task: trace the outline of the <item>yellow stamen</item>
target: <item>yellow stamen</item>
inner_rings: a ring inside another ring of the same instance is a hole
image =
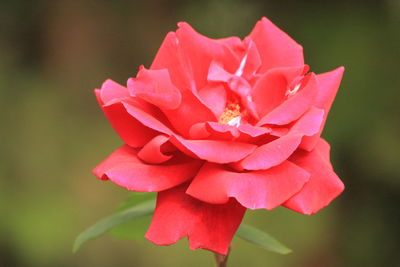
[[[240,117],[241,114],[240,109],[240,105],[236,103],[229,103],[225,108],[218,121],[219,123],[228,124],[231,120],[235,118]]]

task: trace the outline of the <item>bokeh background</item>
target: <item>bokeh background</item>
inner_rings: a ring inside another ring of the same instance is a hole
[[[234,239],[230,266],[322,266],[327,267],[350,266],[399,266],[400,236],[399,212],[400,194],[400,0],[368,1],[302,1],[298,0],[262,1],[241,0],[161,1],[147,1],[66,0],[50,1],[1,0],[0,17],[0,227],[0,266],[194,266],[213,266],[212,254],[206,251],[190,251],[186,239],[171,247],[157,247],[147,241],[119,240],[108,235],[85,245],[76,255],[71,252],[73,240],[85,228],[111,212],[130,193],[110,183],[97,181],[90,170],[122,143],[109,125],[97,105],[93,92],[107,77],[122,83],[135,75],[140,64],[148,66],[167,32],[176,29],[176,21],[187,21],[201,33],[215,38],[233,35],[244,37],[262,16],[266,16],[304,46],[306,61],[316,73],[328,71],[341,65],[347,68],[323,135],[332,145],[332,159],[335,169],[346,185],[346,191],[327,208],[312,216],[304,216],[282,208],[271,211],[248,211],[245,221],[270,233],[295,251],[287,257],[271,253],[238,239]]]

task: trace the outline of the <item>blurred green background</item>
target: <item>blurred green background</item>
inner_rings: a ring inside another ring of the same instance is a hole
[[[326,267],[349,266],[399,266],[400,236],[399,204],[400,196],[400,0],[372,1],[303,1],[295,0],[265,1],[213,0],[191,1],[113,1],[71,0],[47,1],[1,0],[0,17],[0,119],[1,123],[0,176],[0,266],[213,266],[212,254],[206,251],[190,251],[186,239],[171,247],[157,247],[147,241],[118,240],[108,235],[85,245],[76,255],[71,253],[73,239],[85,228],[112,211],[130,193],[110,183],[98,181],[91,173],[91,169],[122,143],[109,125],[96,103],[92,90],[108,77],[122,83],[136,74],[139,64],[148,66],[167,32],[176,29],[176,21],[187,21],[201,33],[215,38],[233,35],[246,36],[260,17],[266,16],[304,46],[306,61],[314,72],[325,72],[343,64],[347,69],[323,135],[332,143],[332,159],[335,169],[346,185],[346,191],[327,208],[312,216],[304,216],[282,208],[271,211],[248,212],[245,221],[270,233],[295,251],[287,257],[270,253],[239,240],[234,240],[230,266],[322,266]]]

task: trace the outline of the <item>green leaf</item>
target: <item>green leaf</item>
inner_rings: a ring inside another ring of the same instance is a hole
[[[152,214],[154,210],[155,206],[155,200],[153,199],[144,202],[136,206],[122,210],[98,222],[80,234],[75,240],[73,248],[73,252],[75,252],[80,248],[82,244],[89,240],[94,239],[100,236],[115,227],[122,224],[127,223],[141,217]]]
[[[148,215],[136,219],[130,222],[117,226],[109,231],[110,234],[115,237],[121,239],[131,239],[137,241],[144,241],[146,240],[144,236],[150,224],[152,217],[153,216]]]
[[[137,205],[147,200],[154,199],[155,199],[157,194],[153,192],[133,192],[128,195],[128,196],[123,202],[119,204],[115,211],[115,213],[129,208]]]
[[[244,224],[242,223],[236,233],[237,236],[249,242],[257,245],[267,250],[275,252],[281,254],[288,254],[292,252],[292,250],[288,248],[267,233],[260,230],[249,225]]]

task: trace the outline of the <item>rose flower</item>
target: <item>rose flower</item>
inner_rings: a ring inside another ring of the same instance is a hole
[[[105,81],[100,89],[95,90],[98,102],[114,129],[125,143],[94,169],[94,175],[103,180],[110,180],[114,183],[129,190],[145,192],[158,192],[156,210],[145,238],[158,245],[171,245],[187,235],[191,249],[202,248],[226,255],[233,236],[240,224],[246,209],[262,209],[271,210],[280,206],[305,214],[313,214],[327,205],[344,190],[344,185],[334,172],[329,159],[330,146],[320,135],[341,80],[344,68],[340,67],[330,72],[316,75],[304,63],[302,47],[267,19],[263,17],[243,41],[237,37],[210,39],[198,33],[185,22],[178,23],[178,31],[168,33],[159,50],[150,68],[140,67],[136,78],[129,78],[126,88],[110,80]]]

